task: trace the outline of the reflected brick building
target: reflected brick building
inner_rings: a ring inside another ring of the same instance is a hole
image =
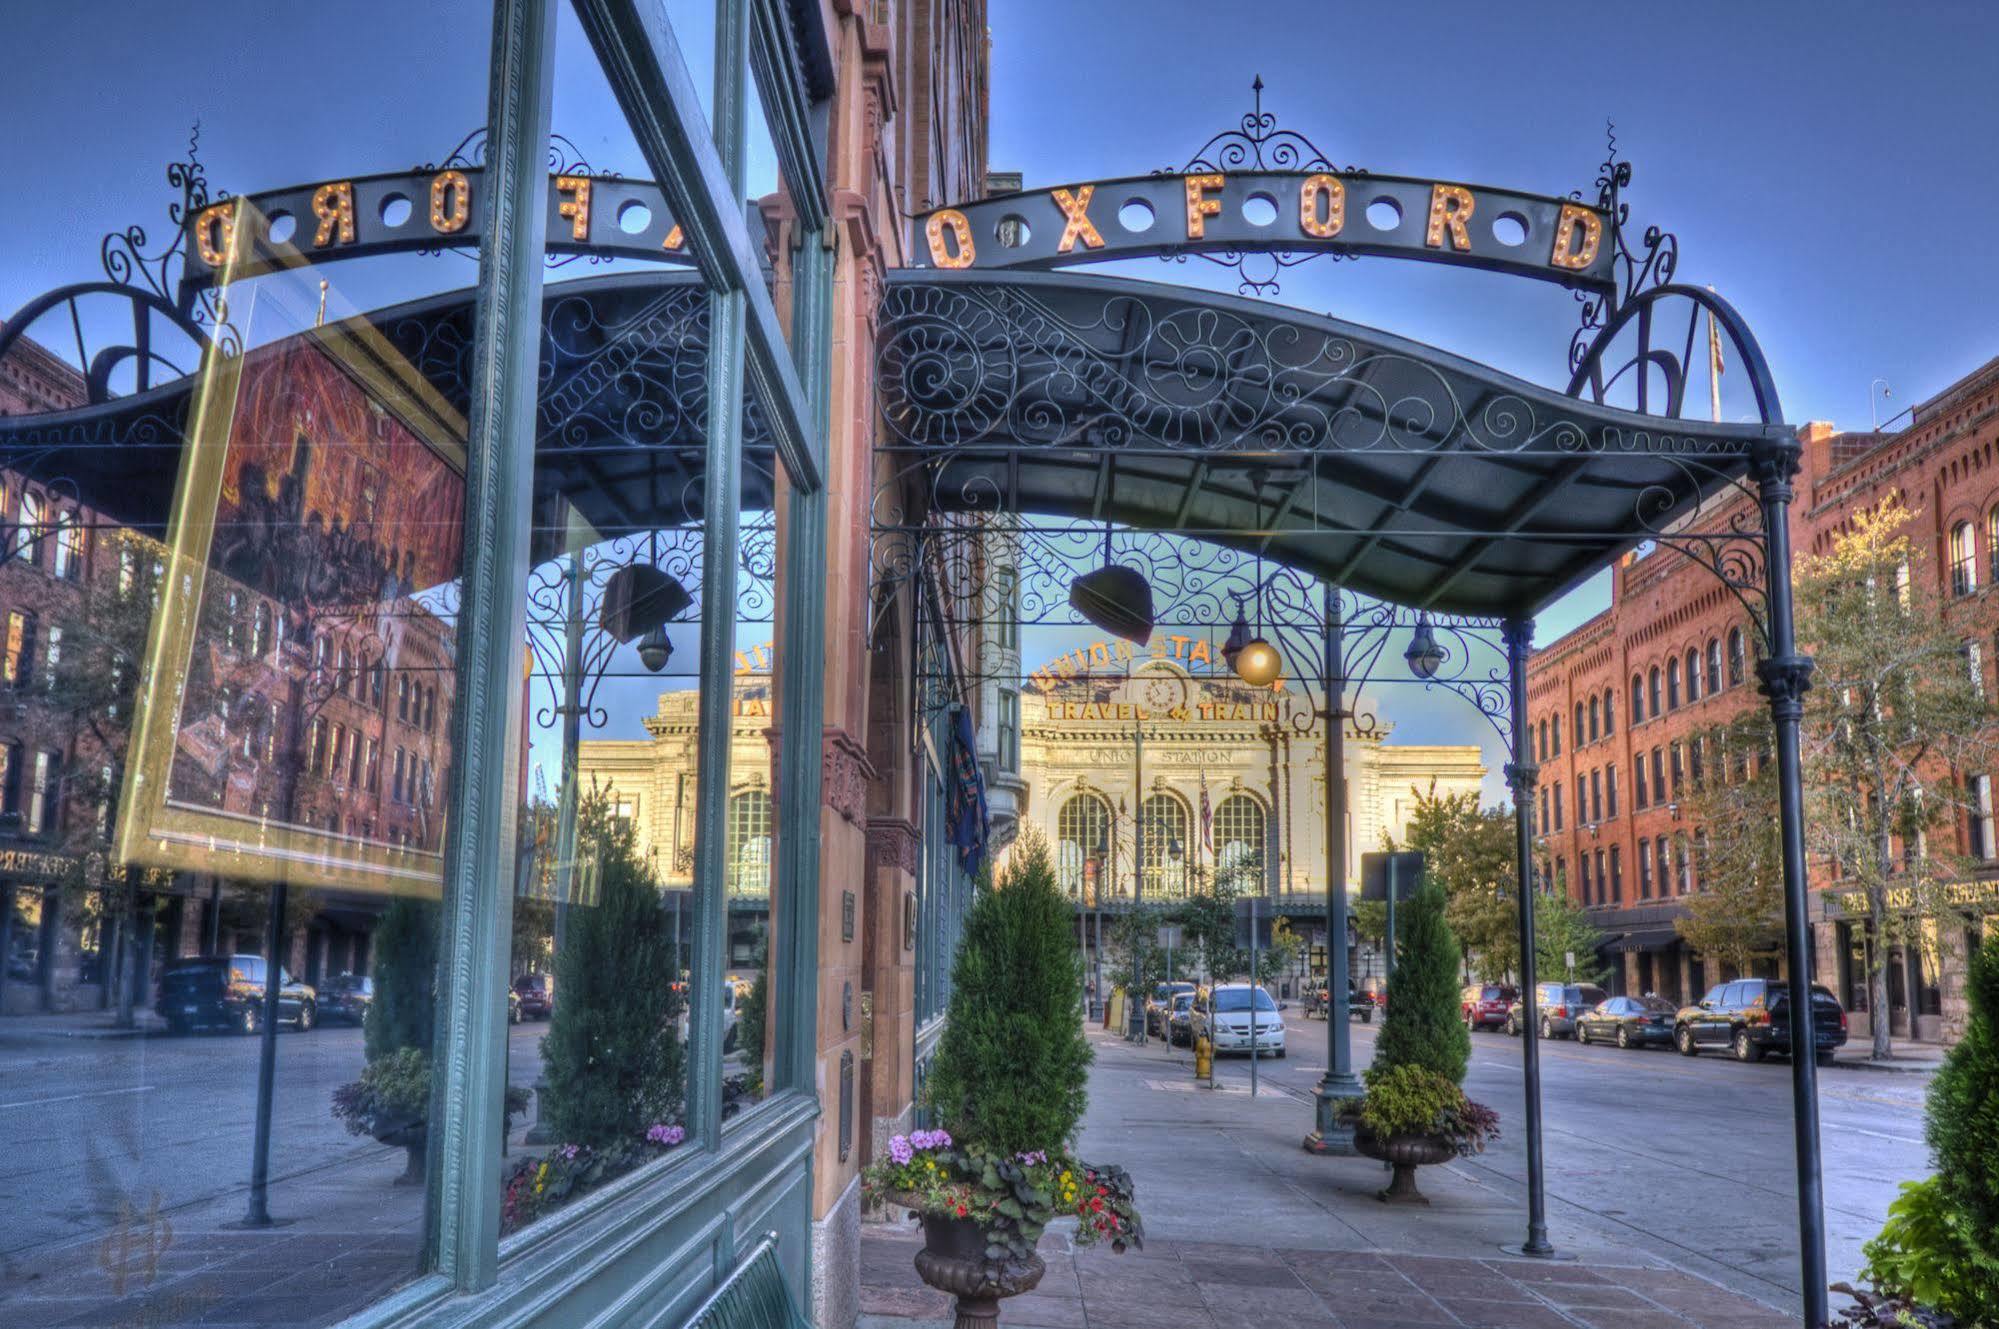
[[[1691,789],[1716,773],[1714,732],[1750,705],[1763,706],[1754,673],[1755,643],[1746,612],[1710,573],[1670,550],[1629,555],[1612,572],[1611,608],[1536,653],[1529,668],[1529,719],[1541,777],[1533,817],[1541,872],[1588,910],[1604,934],[1614,989],[1691,1000],[1732,973],[1687,949],[1672,926],[1689,894],[1699,891],[1702,835],[1689,810]],[[1800,552],[1825,553],[1852,513],[1898,494],[1914,515],[1910,534],[1928,553],[1917,574],[1936,577],[1946,605],[1993,593],[1999,574],[1999,362],[1994,360],[1912,409],[1907,427],[1890,433],[1841,433],[1824,424],[1807,425],[1792,537]],[[1889,1019],[1895,1037],[1949,1041],[1963,1025],[1964,950],[1999,914],[1999,842],[1988,815],[1960,815],[1954,850],[1977,865],[1962,889],[1963,915],[1924,921],[1924,945],[1895,949],[1889,958]],[[1854,1014],[1856,1040],[1868,1036],[1863,900],[1846,898],[1827,863],[1813,861],[1810,882],[1817,974]],[[1999,643],[1968,639],[1966,655],[1989,687],[1998,686]],[[1772,958],[1763,972],[1781,974],[1782,962]]]

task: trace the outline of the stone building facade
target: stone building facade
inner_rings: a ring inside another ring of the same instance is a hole
[[[1688,950],[1673,928],[1689,894],[1698,891],[1702,829],[1691,816],[1691,787],[1715,772],[1713,732],[1751,705],[1764,705],[1755,685],[1755,639],[1743,608],[1713,576],[1674,552],[1658,549],[1630,554],[1612,571],[1612,607],[1534,654],[1530,665],[1529,716],[1540,777],[1533,817],[1541,872],[1589,911],[1605,936],[1614,989],[1692,1000],[1733,972]],[[1999,361],[1995,359],[1912,409],[1905,427],[1887,432],[1842,433],[1825,424],[1807,425],[1791,535],[1798,550],[1825,553],[1853,513],[1897,494],[1914,515],[1911,534],[1926,550],[1917,575],[1935,577],[1948,610],[1967,614],[1999,581]],[[1923,945],[1893,948],[1889,964],[1889,1026],[1894,1037],[1950,1041],[1965,1019],[1963,955],[1999,913],[1999,838],[1969,810],[1958,818],[1955,850],[1975,866],[1961,886],[1962,915],[1923,921]],[[1868,1037],[1865,930],[1826,862],[1812,862],[1811,881],[1816,974],[1850,1010],[1855,1039]],[[1969,640],[1966,658],[1992,688],[1999,643]],[[1785,972],[1781,957],[1761,964],[1768,976]]]

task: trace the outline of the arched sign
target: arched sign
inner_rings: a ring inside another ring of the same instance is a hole
[[[1401,257],[1471,266],[1582,287],[1614,290],[1614,216],[1608,209],[1576,200],[1435,180],[1342,171],[1192,171],[1016,192],[937,209],[913,219],[912,249],[916,265],[948,269],[1048,268],[1083,262],[1193,252],[1323,252]]]
[[[185,282],[197,288],[211,285],[244,238],[251,246],[238,256],[237,276],[253,276],[284,266],[277,255],[295,253],[315,262],[478,245],[487,214],[483,168],[468,164],[414,172],[346,178],[279,189],[210,204],[188,217]],[[547,190],[547,249],[553,252],[685,263],[689,258],[682,229],[674,220],[658,184],[578,171],[550,175]],[[239,218],[251,217],[252,236],[238,236]]]

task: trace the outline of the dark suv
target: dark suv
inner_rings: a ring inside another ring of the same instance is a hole
[[[186,957],[168,962],[162,975],[155,1009],[167,1022],[170,1032],[180,1035],[200,1028],[232,1028],[246,1034],[256,1033],[261,1025],[266,974],[264,958],[252,954],[221,957]],[[280,968],[278,1021],[295,1025],[301,1032],[310,1031],[318,1021],[316,989],[296,980]]]
[[[1788,982],[1774,979],[1743,979],[1715,985],[1697,1005],[1681,1008],[1675,1019],[1675,1046],[1683,1056],[1696,1056],[1702,1048],[1730,1048],[1738,1061],[1757,1062],[1768,1052],[1788,1053],[1790,1039]],[[1848,1018],[1834,995],[1825,987],[1813,984],[1812,993],[1816,1054],[1821,1064],[1830,1063],[1834,1051],[1848,1040]]]
[[[552,1014],[554,980],[551,974],[527,974],[517,979],[513,985],[513,990],[519,997],[523,1017],[529,1019],[549,1019]]]
[[[1468,1029],[1497,1028],[1506,1025],[1511,1004],[1517,999],[1517,989],[1511,984],[1486,983],[1466,985],[1461,994],[1461,1016]]]
[[[319,1003],[321,1018],[328,1020],[338,1019],[357,1025],[364,1024],[373,995],[372,978],[344,972],[327,980],[319,987]]]

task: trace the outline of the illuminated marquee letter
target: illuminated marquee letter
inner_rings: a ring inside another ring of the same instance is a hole
[[[311,205],[318,222],[313,242],[315,248],[324,247],[333,242],[344,245],[353,243],[356,239],[352,182],[340,181],[321,185],[314,193]]]
[[[1602,221],[1594,211],[1574,203],[1563,203],[1554,236],[1550,264],[1569,270],[1582,270],[1590,266],[1598,252],[1602,231]],[[1579,246],[1575,238],[1579,228],[1583,234]]]
[[[202,260],[212,268],[220,268],[229,260],[234,248],[235,220],[235,200],[213,205],[203,210],[197,217],[194,228],[195,241]]]
[[[680,251],[684,245],[684,231],[682,225],[676,224],[669,231],[663,241],[662,248],[669,251]]]
[[[558,204],[558,216],[571,220],[571,238],[578,242],[588,241],[589,233],[591,182],[588,177],[563,175],[556,178],[557,193],[572,195]]]
[[[1205,232],[1205,217],[1219,215],[1221,208],[1220,200],[1207,197],[1208,191],[1218,191],[1224,186],[1225,178],[1221,173],[1205,173],[1184,176],[1186,196],[1186,233],[1189,240],[1204,238]]]
[[[1094,185],[1082,185],[1072,194],[1067,188],[1055,188],[1051,196],[1065,218],[1065,226],[1057,246],[1057,253],[1067,253],[1072,251],[1079,237],[1087,249],[1100,249],[1104,242],[1086,213],[1094,190]]]
[[[431,182],[429,194],[430,224],[438,234],[452,234],[463,230],[468,223],[470,208],[470,186],[468,178],[458,170],[445,170],[436,175]]]
[[[971,266],[976,254],[971,227],[964,213],[955,209],[944,209],[932,214],[926,222],[925,230],[932,263],[939,268],[959,269]],[[951,234],[955,253],[944,243],[947,229]]]
[[[1339,234],[1343,227],[1345,197],[1343,181],[1333,175],[1321,173],[1308,176],[1300,186],[1300,227],[1305,234],[1317,238],[1331,238]]]
[[[1471,247],[1466,222],[1475,211],[1475,201],[1470,191],[1462,186],[1437,183],[1432,186],[1426,238],[1428,248],[1443,247],[1446,230],[1449,235],[1449,248],[1455,251],[1469,251]]]

